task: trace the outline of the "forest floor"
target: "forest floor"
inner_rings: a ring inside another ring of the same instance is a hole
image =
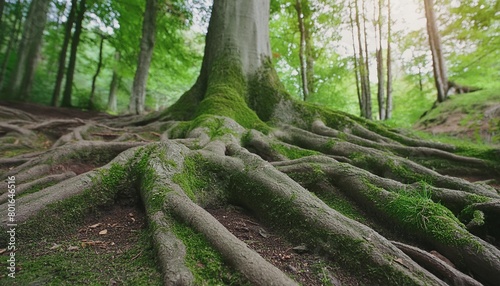
[[[18,271],[20,278],[10,285],[44,285],[46,281],[54,282],[54,276],[67,278],[59,281],[60,285],[72,285],[94,281],[100,281],[99,285],[133,285],[139,281],[148,285],[162,285],[160,270],[156,268],[154,262],[141,264],[141,260],[154,256],[150,239],[142,236],[148,236],[146,216],[141,206],[126,204],[103,210],[88,216],[86,220],[75,228],[74,232],[55,236],[37,241],[32,241],[19,251],[20,261]],[[269,262],[292,277],[303,286],[330,285],[368,285],[369,281],[362,281],[339,268],[333,270],[326,259],[301,245],[293,245],[243,210],[236,207],[207,210],[234,235],[247,244]],[[113,117],[105,113],[46,106],[30,103],[0,102],[0,105],[30,113],[41,120],[60,119],[72,119],[93,120]],[[98,166],[82,164],[52,166],[54,172],[71,171],[80,174],[91,170]],[[148,246],[143,251],[137,248],[137,243]],[[0,255],[8,255],[7,249],[0,249]],[[139,266],[137,273],[131,275],[132,268]],[[0,277],[0,286],[5,281],[2,273]],[[5,265],[5,259],[2,259],[1,266]],[[138,260],[137,264],[129,264],[135,260]],[[28,260],[24,264],[23,259]]]
[[[89,216],[82,224],[76,227],[74,232],[28,243],[25,248],[20,250],[19,274],[21,278],[11,285],[44,285],[44,281],[53,279],[52,275],[60,277],[68,277],[60,285],[76,285],[93,281],[100,281],[99,285],[138,285],[143,282],[147,285],[161,285],[161,274],[154,260],[155,254],[147,227],[146,216],[139,204],[118,205]],[[339,269],[332,269],[326,260],[312,250],[304,248],[300,245],[293,245],[248,213],[236,207],[229,207],[221,209],[208,209],[210,213],[233,234],[257,252],[264,258],[303,285],[370,285],[369,281],[363,281],[346,273]],[[0,102],[1,105],[25,111],[41,119],[76,119],[89,120],[113,117],[104,113],[83,111],[74,109],[57,108],[25,103],[12,103]],[[423,130],[440,133],[443,129],[448,133],[453,133],[452,122],[457,122],[457,129],[463,120],[448,116],[446,125],[429,127]],[[52,166],[56,169],[61,168],[80,174],[96,168],[92,165],[75,164],[71,166]],[[24,271],[28,272],[35,268],[35,272],[22,275]],[[0,249],[0,254],[6,255],[7,251]],[[1,266],[5,265],[5,259],[2,259]],[[0,275],[0,286],[4,279]],[[24,264],[23,259],[28,260]]]

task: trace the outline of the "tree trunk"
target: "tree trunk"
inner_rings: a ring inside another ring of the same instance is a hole
[[[64,37],[59,57],[58,69],[56,77],[55,85],[52,97],[51,104],[53,106],[57,106],[59,99],[63,80],[65,72],[67,51],[71,37],[71,33],[75,19],[76,12],[77,6],[77,0],[72,0],[71,5],[70,11],[68,15],[67,21],[65,26]]]
[[[441,41],[438,30],[434,10],[434,4],[433,0],[424,0],[426,17],[427,21],[427,28],[430,47],[431,52],[433,61],[433,70],[437,92],[437,102],[443,102],[446,98],[448,89],[447,86],[448,81],[447,74],[447,70],[444,62],[444,58],[441,45]]]
[[[112,79],[110,85],[108,100],[108,110],[112,112],[116,112],[117,110],[117,100],[116,95],[117,89],[119,85],[120,79],[120,77],[118,73],[118,66],[120,59],[120,54],[117,50],[115,53],[115,61],[113,70]]]
[[[377,74],[378,82],[377,86],[378,88],[377,92],[379,115],[379,120],[386,120],[385,88],[384,67],[382,36],[382,21],[383,23],[382,14],[382,8],[384,4],[384,0],[378,0],[378,19],[376,27],[376,34],[378,34],[378,47],[376,51],[377,67]]]
[[[30,94],[38,58],[38,54],[42,43],[43,32],[45,27],[50,0],[33,0],[30,5],[27,17],[24,26],[23,34],[19,48],[18,57],[14,70],[10,78],[9,97],[21,100],[27,100]]]
[[[366,40],[363,45],[362,31],[358,1],[359,0],[354,0],[355,12],[355,20],[357,28],[358,39],[359,55],[359,65],[358,63],[360,77],[361,89],[361,97],[363,102],[362,106],[364,107],[361,113],[362,117],[369,119],[371,118],[371,101],[369,81],[369,76],[367,68],[367,59],[365,60],[365,54],[364,47],[366,50]],[[364,34],[366,33],[366,29],[363,28]]]
[[[133,114],[140,114],[144,113],[144,108],[146,93],[146,89],[148,74],[155,43],[157,8],[157,0],[147,0],[143,23],[141,44],[140,45],[140,52],[138,60],[138,63],[134,79],[131,97],[130,96],[129,112]]]
[[[360,111],[360,116],[363,116],[365,108],[364,106],[365,102],[364,101],[361,93],[360,80],[359,70],[358,63],[358,58],[356,46],[356,39],[355,35],[354,22],[352,14],[352,3],[350,0],[349,5],[349,15],[351,30],[351,35],[353,47],[353,58],[354,70],[356,89],[358,100],[359,107]]]
[[[72,89],[75,70],[76,66],[76,62],[77,52],[80,40],[80,36],[82,31],[82,26],[84,17],[86,10],[86,0],[80,0],[80,2],[76,17],[76,24],[71,43],[70,56],[66,77],[65,85],[61,107],[72,107]]]
[[[392,37],[391,26],[392,28],[391,17],[391,0],[388,0],[387,8],[388,14],[387,28],[388,32],[387,37],[387,90],[386,115],[386,119],[392,119],[392,101],[393,103],[392,96],[392,54],[391,56]]]
[[[9,38],[6,51],[5,52],[0,73],[0,91],[3,90],[3,86],[6,72],[11,53],[13,49],[16,45],[19,39],[19,33],[21,29],[23,20],[22,7],[22,1],[18,0],[16,4],[16,17]],[[1,96],[3,97],[8,98],[9,94]]]
[[[308,78],[307,73],[308,70],[306,58],[306,36],[304,20],[305,16],[302,10],[302,5],[301,0],[296,0],[295,7],[297,14],[299,31],[300,35],[299,46],[299,55],[300,65],[301,77],[303,96],[303,100],[306,101],[309,96]]]
[[[89,102],[88,109],[90,110],[94,110],[95,108],[95,89],[97,77],[98,77],[102,67],[102,60],[103,46],[105,38],[105,37],[101,35],[99,50],[99,52],[98,63],[97,68],[92,80],[91,92],[89,98]]]
[[[2,28],[3,12],[4,12],[5,2],[7,1],[3,0],[0,0],[0,28]],[[1,44],[0,46],[1,48]]]
[[[362,0],[363,14],[362,12],[363,22],[363,31],[364,41],[365,63],[364,61],[365,69],[365,81],[366,89],[365,87],[366,92],[365,96],[366,106],[365,104],[366,109],[365,113],[367,119],[372,119],[372,106],[371,93],[370,70],[368,44],[368,40],[366,20],[366,1]]]

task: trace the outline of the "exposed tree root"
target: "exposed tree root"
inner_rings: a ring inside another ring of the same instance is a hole
[[[0,127],[22,139],[44,135],[43,140],[49,138],[51,129],[71,131],[57,138],[50,138],[47,148],[32,153],[0,159],[0,166],[5,169],[2,176],[15,175],[17,184],[16,221],[20,224],[35,219],[38,212],[49,206],[89,193],[98,205],[111,196],[124,195],[132,189],[139,193],[146,210],[166,285],[192,285],[196,280],[193,267],[186,264],[186,247],[182,237],[175,232],[175,225],[181,223],[202,234],[232,267],[254,285],[297,285],[295,281],[260,256],[232,234],[205,210],[205,206],[233,204],[243,207],[296,243],[306,244],[310,250],[327,255],[332,263],[346,268],[351,273],[384,285],[476,285],[494,285],[500,272],[500,251],[488,242],[471,234],[469,230],[494,228],[500,216],[500,195],[494,187],[443,175],[412,160],[432,158],[478,170],[493,178],[496,170],[490,171],[490,161],[453,154],[453,146],[425,142],[391,131],[378,132],[375,125],[359,122],[347,116],[342,126],[316,120],[310,128],[301,129],[291,126],[279,126],[267,135],[255,130],[244,128],[230,118],[209,116],[189,122],[151,122],[157,115],[147,117],[130,117],[126,120],[108,119],[99,121],[61,120],[31,123],[18,121]],[[332,192],[332,187],[380,223],[372,228],[345,215],[316,196],[312,191]],[[455,269],[426,252],[410,245],[390,241],[379,233],[377,227],[386,223],[414,235],[407,243],[423,244],[442,253],[466,273],[472,273],[477,281]],[[6,185],[2,182],[0,199],[0,216],[4,225],[7,217]],[[77,163],[88,164],[93,170],[84,173],[72,172],[71,166]],[[0,109],[22,120],[32,120],[28,115]],[[487,233],[498,241],[497,233]]]
[[[482,285],[482,284],[470,277],[457,270],[442,260],[431,254],[415,247],[405,244],[398,242],[393,241],[392,243],[394,244],[413,259],[420,264],[426,268],[451,285],[470,286],[478,286]]]

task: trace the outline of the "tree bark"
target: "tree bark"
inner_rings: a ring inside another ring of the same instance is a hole
[[[301,76],[302,88],[303,96],[303,100],[306,101],[309,96],[308,78],[307,73],[308,67],[307,69],[306,52],[306,36],[304,20],[305,16],[302,10],[302,5],[301,0],[296,0],[295,7],[297,13],[299,33],[300,34],[299,47],[299,56]]]
[[[86,10],[86,0],[80,0],[80,2],[76,17],[75,31],[74,31],[71,44],[70,55],[66,77],[65,86],[61,106],[66,107],[72,107],[72,89],[75,70],[76,66],[76,62],[77,52],[80,40],[80,36],[82,31],[82,26],[84,17]]]
[[[388,0],[387,8],[388,14],[388,19],[387,24],[388,22],[387,31],[388,29],[387,42],[387,95],[386,110],[385,115],[386,113],[386,119],[391,119],[392,115],[392,101],[393,103],[392,94],[392,57],[391,53],[392,49],[392,33],[391,26],[392,28],[391,17],[391,0]]]
[[[108,100],[108,110],[112,112],[116,112],[117,110],[117,102],[116,95],[117,89],[119,85],[120,79],[117,66],[120,60],[120,54],[119,52],[115,52],[115,65],[113,69],[112,79],[110,85]]]
[[[230,100],[239,100],[243,98],[262,120],[267,121],[273,114],[273,107],[281,100],[282,94],[275,92],[277,87],[281,85],[274,70],[266,68],[271,65],[271,53],[269,33],[270,0],[239,1],[217,0],[214,4],[207,35],[203,61],[199,77],[191,89],[187,92],[172,106],[165,112],[171,116],[188,119],[197,114],[198,110],[207,108],[212,112],[222,115],[222,111],[211,110],[208,105],[212,104],[210,100],[199,106],[203,99],[208,98],[211,94],[221,92],[216,88],[207,90],[209,83],[215,87],[219,84],[223,84],[231,88],[232,92]],[[270,89],[269,93],[263,95],[263,88]],[[258,84],[247,86],[253,81],[259,81]],[[233,79],[228,81],[226,75],[230,75]]]
[[[30,94],[38,58],[38,54],[42,43],[43,32],[45,27],[50,0],[33,0],[30,5],[27,17],[24,26],[23,34],[19,48],[18,57],[14,70],[10,78],[9,94],[10,98],[21,100],[27,100]]]
[[[13,25],[13,29],[11,31],[9,39],[2,63],[0,74],[0,90],[3,90],[3,86],[8,63],[10,58],[11,53],[13,49],[16,45],[19,39],[19,33],[21,29],[23,20],[22,7],[22,1],[18,0],[16,4],[16,17]],[[9,94],[1,96],[7,98],[8,98]]]
[[[88,109],[90,110],[94,110],[95,108],[95,89],[97,77],[98,77],[102,67],[102,62],[103,46],[105,38],[105,37],[101,35],[99,50],[99,52],[98,63],[97,68],[92,80],[91,92],[89,98],[89,102]]]
[[[358,59],[356,45],[356,39],[355,35],[354,22],[352,12],[352,3],[350,0],[349,5],[349,15],[351,31],[351,35],[353,47],[353,58],[354,70],[356,89],[358,100],[359,107],[360,111],[360,115],[362,116],[364,108],[364,102],[362,98],[360,83],[359,69],[358,64]]]
[[[157,0],[147,0],[146,5],[143,22],[142,35],[139,58],[138,59],[138,63],[134,79],[131,97],[130,96],[129,112],[133,114],[140,114],[144,113],[144,108],[148,75],[150,65],[153,53],[155,42],[157,7]]]
[[[382,34],[382,7],[384,4],[384,0],[378,0],[378,19],[376,27],[376,34],[378,34],[378,46],[376,51],[377,67],[377,74],[378,82],[377,86],[378,88],[377,92],[379,115],[379,120],[386,120],[385,93],[385,86],[383,53]]]
[[[369,77],[367,69],[367,61],[365,58],[365,54],[364,47],[366,50],[366,41],[363,43],[362,31],[358,1],[359,0],[354,0],[355,12],[355,19],[357,30],[358,39],[359,55],[359,65],[358,63],[360,77],[361,93],[362,104],[363,108],[361,111],[361,116],[370,120],[371,116],[371,102],[369,82]],[[364,29],[364,34],[366,33],[366,29]]]
[[[437,26],[435,13],[434,12],[434,0],[424,0],[425,10],[427,22],[427,29],[429,41],[430,48],[432,56],[433,64],[433,70],[437,92],[437,102],[443,102],[446,98],[448,89],[447,86],[448,81],[447,74],[447,70],[444,62],[444,58],[442,50],[441,41]]]
[[[57,106],[59,99],[63,80],[65,71],[67,51],[71,37],[71,33],[75,19],[76,12],[77,6],[77,0],[72,0],[70,10],[65,27],[64,37],[59,57],[58,69],[53,93],[51,103],[52,106]]]
[[[368,49],[368,40],[366,20],[366,0],[361,0],[362,4],[363,11],[362,15],[363,19],[363,31],[364,41],[365,63],[364,61],[365,69],[365,78],[366,92],[365,96],[366,106],[365,104],[366,109],[365,113],[367,119],[372,119],[372,109],[371,90],[370,75],[370,71],[369,58],[370,60]]]
[[[0,29],[2,26],[3,15],[5,4],[5,0],[0,0]]]

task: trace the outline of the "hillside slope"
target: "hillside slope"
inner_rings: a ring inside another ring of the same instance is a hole
[[[500,145],[500,89],[489,89],[475,92],[450,96],[448,100],[436,106],[419,119],[415,125],[415,129],[429,132],[436,135],[448,135],[455,136],[459,138],[467,138],[477,142],[483,142],[491,144]]]

